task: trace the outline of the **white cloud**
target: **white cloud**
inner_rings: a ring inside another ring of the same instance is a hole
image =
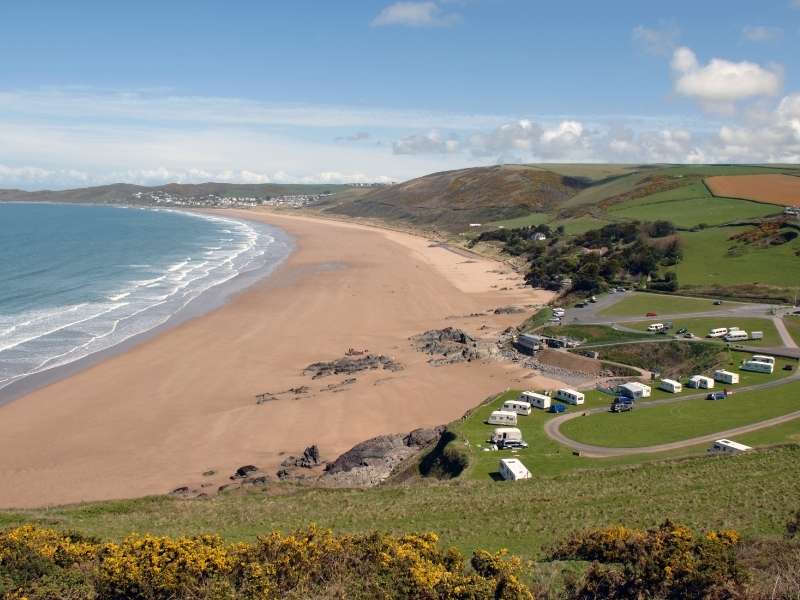
[[[416,2],[412,1],[401,1],[392,4],[384,8],[370,24],[375,27],[384,26],[435,27],[450,26],[455,24],[461,20],[460,14],[453,12],[447,12],[435,2],[431,1]]]
[[[644,51],[651,54],[662,56],[668,56],[676,47],[680,37],[680,29],[673,23],[662,23],[656,28],[650,28],[640,25],[636,26],[632,32],[632,38],[635,44]]]
[[[697,100],[708,110],[730,114],[734,111],[736,102],[761,96],[773,96],[778,94],[782,86],[782,73],[779,67],[774,66],[767,68],[748,61],[734,62],[713,57],[707,65],[701,65],[693,51],[686,47],[680,47],[674,51],[671,64],[675,77],[674,88],[677,93]]]
[[[412,155],[419,154],[444,154],[457,152],[460,147],[460,143],[453,135],[446,135],[438,130],[432,130],[424,134],[416,134],[404,137],[393,143],[393,152],[396,154],[408,154]]]
[[[767,42],[779,39],[783,36],[784,30],[778,27],[764,26],[754,26],[748,25],[743,28],[742,33],[743,37],[748,40],[754,42]]]

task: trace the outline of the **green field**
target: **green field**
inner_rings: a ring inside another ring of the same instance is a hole
[[[783,287],[798,287],[800,283],[800,264],[795,253],[800,251],[800,238],[781,245],[768,248],[744,247],[741,254],[731,255],[727,252],[733,245],[731,236],[746,230],[746,227],[728,227],[724,228],[713,228],[695,232],[683,232],[679,234],[683,244],[683,260],[674,268],[681,286],[696,286],[705,288],[717,285],[722,287],[741,284],[758,284]]]
[[[654,312],[659,315],[704,312],[727,309],[731,308],[731,303],[727,302],[719,306],[715,306],[712,299],[686,297],[647,293],[631,293],[620,297],[620,301],[600,311],[599,315],[610,316],[644,316],[648,312]]]
[[[609,223],[607,222],[609,221],[587,216],[555,221],[548,224],[554,228],[561,225],[565,227],[565,232],[569,235],[579,235],[593,229],[598,229]]]
[[[684,440],[741,426],[800,410],[800,382],[794,382],[781,387],[736,394],[722,401],[692,400],[644,408],[621,414],[604,413],[567,421],[561,428],[562,433],[579,442],[602,446],[635,448]]]
[[[616,342],[634,341],[648,338],[652,335],[648,333],[636,333],[616,330],[610,326],[602,325],[564,325],[560,326],[546,326],[538,330],[539,334],[551,336],[562,336],[571,338],[577,340],[584,340],[586,344],[596,344]]]
[[[0,527],[28,522],[77,531],[107,539],[118,539],[133,531],[165,535],[181,535],[214,532],[230,540],[250,540],[271,530],[293,530],[313,522],[338,532],[393,531],[437,531],[445,545],[454,545],[467,552],[479,547],[493,550],[503,547],[525,557],[540,557],[542,547],[558,540],[574,529],[621,523],[631,526],[653,526],[668,518],[698,528],[734,528],[748,535],[781,535],[789,514],[796,509],[800,488],[797,466],[800,461],[800,446],[787,446],[722,459],[705,457],[635,466],[571,472],[549,477],[539,472],[535,462],[531,464],[534,480],[504,484],[485,481],[420,482],[413,485],[386,485],[371,489],[324,490],[276,484],[266,492],[191,500],[164,496],[132,500],[113,501],[27,511],[0,511]]]
[[[714,225],[759,218],[780,213],[780,209],[774,206],[751,201],[714,197],[707,194],[703,196],[681,197],[681,193],[698,193],[689,189],[698,186],[705,190],[701,183],[656,194],[614,206],[609,212],[609,217],[621,219],[646,221],[665,220],[671,221],[678,228],[690,228],[701,224]]]
[[[531,214],[511,219],[497,221],[485,224],[480,230],[485,230],[494,229],[502,226],[507,229],[511,229],[543,224],[547,223],[553,219],[553,215],[549,213],[531,213]]]
[[[699,337],[705,337],[710,330],[714,328],[737,326],[749,333],[753,331],[762,331],[764,336],[762,340],[748,340],[735,343],[750,346],[774,347],[782,345],[780,337],[771,320],[763,318],[756,318],[721,315],[717,317],[700,317],[694,318],[660,319],[656,317],[649,321],[625,322],[619,325],[629,328],[646,332],[649,325],[653,323],[668,320],[672,323],[671,333],[686,327],[692,333]],[[653,337],[657,334],[649,334]]]

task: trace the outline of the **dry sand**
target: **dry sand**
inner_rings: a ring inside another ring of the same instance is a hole
[[[166,493],[181,485],[196,485],[209,468],[220,473],[214,483],[221,483],[238,465],[252,463],[273,472],[285,453],[299,453],[307,444],[318,443],[324,459],[331,459],[360,441],[376,435],[447,423],[491,394],[518,385],[556,386],[555,381],[531,377],[530,371],[495,361],[432,368],[409,346],[408,337],[430,328],[454,325],[479,334],[519,323],[524,314],[447,319],[505,305],[540,303],[549,299],[549,293],[519,287],[520,279],[501,263],[466,257],[412,235],[351,224],[249,211],[230,215],[262,220],[281,227],[296,238],[297,249],[272,276],[245,290],[222,307],[169,330],[71,376],[0,407],[0,507],[25,507]],[[376,371],[358,374],[356,383],[339,392],[319,390],[343,377],[312,380],[301,372],[308,363],[339,358],[350,347],[390,355],[407,367],[399,372]],[[312,387],[310,399],[289,398],[257,405],[254,395],[304,385]]]

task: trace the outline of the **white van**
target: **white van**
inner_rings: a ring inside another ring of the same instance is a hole
[[[575,405],[579,405],[583,404],[585,399],[584,394],[574,390],[567,388],[563,388],[556,391],[556,399],[561,400],[567,403]]]
[[[489,441],[496,444],[500,442],[510,441],[521,442],[523,441],[522,435],[520,429],[512,427],[499,427],[494,429]]]
[[[737,329],[729,332],[722,338],[727,342],[743,341],[749,338],[747,331]]]
[[[529,403],[533,407],[541,409],[548,409],[551,405],[551,400],[550,396],[530,391],[523,391],[520,395],[519,400]]]
[[[715,328],[711,329],[707,335],[707,337],[712,338],[717,338],[722,337],[728,334],[729,330],[726,328]]]
[[[502,407],[502,411],[514,412],[519,415],[526,415],[526,416],[531,414],[531,405],[529,402],[518,400],[509,400],[505,401]]]
[[[741,365],[741,370],[764,373],[772,374],[774,370],[774,365],[771,363],[754,360],[747,360]]]
[[[508,425],[513,426],[517,425],[517,413],[513,412],[498,410],[491,413],[487,421],[488,424],[499,425]]]
[[[665,327],[663,323],[654,323],[650,325],[649,325],[647,329],[651,332],[657,332],[662,331]]]
[[[774,365],[775,363],[775,357],[766,355],[753,355],[751,359],[751,360],[768,363]]]
[[[564,316],[566,311],[562,308],[553,308],[552,313],[556,316],[560,318]]]

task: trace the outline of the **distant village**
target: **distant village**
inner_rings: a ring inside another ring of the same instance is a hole
[[[177,195],[161,190],[137,192],[132,195],[137,201],[151,204],[174,207],[213,208],[251,208],[259,206],[266,206],[286,208],[301,208],[320,203],[333,193],[289,195],[276,196],[263,198],[239,196],[221,196],[214,194],[209,194],[201,196],[193,196]]]
[[[211,193],[202,195],[177,194],[161,189],[134,192],[131,197],[139,203],[173,207],[213,208],[251,208],[261,206],[298,209],[318,204],[334,194],[334,192],[326,192],[311,194],[296,194],[261,197],[220,195]],[[353,187],[381,187],[387,185],[382,183],[359,183],[350,185]]]

